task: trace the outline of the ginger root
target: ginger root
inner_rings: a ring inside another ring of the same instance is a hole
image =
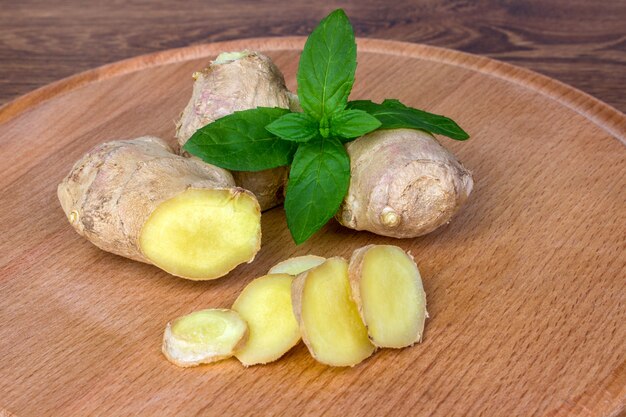
[[[275,265],[269,270],[268,274],[275,274],[282,273],[296,276],[305,271],[322,264],[326,261],[326,258],[314,255],[305,255],[296,257],[290,258]]]
[[[249,325],[249,337],[246,343],[236,351],[235,355],[244,366],[263,364],[277,360],[300,341],[300,331],[292,310],[291,287],[294,278],[286,274],[271,274],[256,279],[246,286],[235,302],[232,307]]]
[[[339,257],[327,259],[323,264],[299,274],[292,286],[292,296],[294,313],[299,323],[302,339],[313,357],[319,362],[333,366],[354,366],[367,358],[374,352],[375,348],[368,338],[367,330],[359,315],[357,307],[351,297],[351,291],[348,276],[348,264],[346,260]]]
[[[406,129],[391,129],[372,132],[346,145],[351,162],[351,179],[348,192],[336,217],[342,225],[357,230],[366,230],[380,235],[401,238],[416,237],[429,233],[449,221],[468,197],[473,187],[472,176],[451,153],[438,143],[432,135],[422,131]]]
[[[195,80],[191,99],[183,111],[177,126],[176,136],[181,147],[200,128],[220,118],[237,111],[260,107],[273,107],[290,108],[291,102],[295,106],[297,102],[286,88],[283,75],[268,57],[258,52],[243,51],[222,53],[206,68],[194,74]],[[288,167],[280,167],[257,172],[237,172],[233,173],[237,185],[250,191],[256,196],[263,211],[282,203],[284,199],[282,191],[288,175]]]
[[[162,348],[163,353],[169,361],[181,367],[189,367],[218,361],[232,356],[237,348],[246,342],[248,334],[248,327],[246,323],[235,311],[227,309],[205,309],[178,318],[172,322],[167,324],[164,334]]]
[[[410,346],[421,340],[426,317],[426,297],[418,269],[412,257],[396,246],[384,245],[369,245],[354,251],[349,266],[349,274],[352,290],[351,294],[357,306],[361,317],[366,326],[371,342],[378,347],[399,348]]]
[[[256,198],[246,190],[236,187],[229,172],[220,168],[174,154],[164,141],[154,137],[143,137],[134,140],[114,141],[97,146],[76,163],[69,174],[58,187],[58,197],[70,222],[77,232],[103,250],[143,262],[153,264],[174,275],[195,280],[205,280],[221,277],[241,263],[252,261],[260,248],[261,238],[260,209]]]

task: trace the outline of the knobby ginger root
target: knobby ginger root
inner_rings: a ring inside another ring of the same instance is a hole
[[[153,137],[143,137],[138,139],[110,142],[97,146],[77,162],[69,174],[58,187],[58,195],[64,211],[75,230],[101,249],[136,260],[153,264],[174,275],[195,280],[213,279],[225,275],[239,264],[252,261],[260,248],[261,237],[260,210],[257,200],[251,193],[235,186],[233,178],[226,170],[195,160],[178,156],[160,139]]]
[[[222,53],[206,68],[194,74],[195,80],[191,99],[183,111],[177,126],[176,136],[181,147],[200,128],[220,118],[237,111],[260,107],[274,107],[289,108],[292,103],[295,107],[297,102],[286,88],[283,75],[269,57],[257,52],[242,51],[238,52]],[[256,172],[237,172],[233,174],[237,185],[254,193],[259,201],[262,211],[273,207],[283,202],[283,189],[288,173],[287,166]]]
[[[367,330],[359,315],[357,307],[351,297],[351,292],[348,274],[348,264],[346,260],[339,257],[329,259],[322,264],[298,275],[292,286],[292,296],[294,313],[299,323],[302,339],[315,359],[325,364],[333,366],[354,366],[370,356],[374,352],[375,348],[368,338]]]
[[[236,184],[240,187],[250,191],[257,197],[262,211],[268,210],[281,204],[284,200],[284,191],[288,178],[289,171],[288,167],[280,167],[271,169],[253,172],[243,171],[231,171]]]
[[[305,255],[296,257],[290,258],[275,265],[270,269],[268,273],[271,274],[283,273],[295,276],[305,271],[322,264],[326,261],[326,258],[314,255]]]
[[[178,318],[171,323],[167,324],[163,338],[162,351],[168,360],[181,367],[189,367],[201,364],[215,362],[232,356],[237,348],[246,342],[248,334],[248,328],[246,323],[235,311],[227,309],[207,309],[194,312],[188,315]]]
[[[449,221],[468,197],[473,187],[472,176],[451,153],[438,143],[432,135],[422,131],[406,129],[377,130],[346,145],[351,162],[351,179],[348,192],[336,217],[342,225],[357,230],[366,230],[381,235],[399,238],[417,237],[428,233]]]
[[[249,325],[249,337],[246,343],[236,351],[235,355],[243,365],[248,366],[258,364],[263,364],[277,360],[300,341],[300,331],[292,309],[291,288],[294,277],[286,274],[271,274],[256,279],[246,286],[235,302],[232,307]]]
[[[419,272],[414,260],[399,247],[387,245],[370,245],[356,250],[352,255],[349,266],[349,273],[352,295],[373,344],[379,347],[400,348],[412,345],[416,342],[421,341],[426,317],[426,297]]]

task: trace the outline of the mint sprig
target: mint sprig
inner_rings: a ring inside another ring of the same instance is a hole
[[[295,242],[300,245],[328,222],[336,213],[348,190],[350,179],[350,159],[343,144],[377,129],[409,128],[423,130],[461,140],[469,138],[468,134],[449,118],[409,107],[396,100],[388,99],[379,104],[366,100],[348,101],[356,70],[356,44],[353,29],[344,11],[339,8],[324,18],[308,37],[300,59],[297,75],[299,100],[303,111],[297,112],[276,108],[259,108],[238,112],[220,119],[199,129],[184,146],[185,150],[207,162],[232,170],[255,171],[287,165],[291,166],[284,205],[289,229]]]

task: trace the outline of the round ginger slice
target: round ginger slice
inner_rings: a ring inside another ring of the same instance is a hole
[[[425,320],[427,316],[426,305],[426,298],[419,271],[412,257],[396,246],[388,245],[370,245],[355,251],[350,261],[349,272],[353,298],[359,308],[359,312],[366,326],[371,341],[378,347],[399,348],[410,346],[422,339]]]
[[[314,255],[305,255],[287,259],[273,266],[268,272],[268,274],[275,274],[282,273],[295,276],[325,262],[326,258]]]
[[[301,335],[312,356],[319,362],[333,366],[354,366],[372,355],[375,349],[368,338],[367,330],[359,315],[357,307],[350,295],[351,291],[348,276],[348,264],[346,260],[339,257],[329,259],[324,263],[301,274],[295,279],[292,288],[292,293],[294,312],[299,323]]]
[[[247,340],[247,325],[236,312],[228,309],[207,309],[194,312],[176,319],[172,322],[167,324],[163,340],[162,351],[168,360],[178,366],[185,367],[196,366],[200,364],[215,362],[232,356],[235,349]]]
[[[284,274],[271,274],[256,279],[247,285],[236,300],[232,307],[248,323],[249,329],[249,338],[246,344],[236,351],[235,355],[244,366],[269,363],[278,359],[299,342],[300,334],[298,324],[292,310],[291,287],[294,278],[290,275]]]
[[[195,189],[191,188],[161,203],[152,213],[141,230],[139,244],[143,255],[158,267],[172,274],[195,280],[211,279],[223,276],[240,264],[251,261],[259,249],[261,237],[260,214],[258,204],[252,195],[239,189]]]

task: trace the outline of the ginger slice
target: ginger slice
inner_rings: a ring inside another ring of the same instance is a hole
[[[222,276],[240,264],[252,260],[259,247],[260,225],[258,204],[251,194],[239,192],[235,189],[190,189],[160,204],[152,213],[144,225],[139,240],[142,253],[155,265],[172,274],[196,280]]]
[[[283,273],[295,276],[303,272],[319,265],[326,261],[326,258],[314,255],[305,255],[303,256],[293,257],[278,263],[271,268],[268,273],[271,274]]]
[[[291,288],[293,276],[285,274],[271,274],[256,279],[246,286],[235,302],[232,307],[249,325],[249,337],[247,343],[236,350],[235,355],[243,365],[248,366],[258,364],[263,364],[277,360],[300,341],[300,331],[292,309]]]
[[[349,267],[349,273],[353,296],[372,342],[379,347],[400,348],[412,345],[422,339],[425,320],[427,316],[426,305],[426,298],[419,271],[413,259],[399,247],[388,245],[370,245],[354,251]]]
[[[178,318],[167,324],[163,337],[162,351],[168,360],[178,366],[185,367],[196,366],[200,364],[218,361],[232,356],[236,348],[246,342],[248,332],[248,328],[245,322],[235,311],[227,309],[205,309]]]
[[[367,330],[359,315],[357,307],[350,295],[351,291],[348,276],[348,264],[345,259],[338,257],[328,259],[322,264],[301,274],[296,278],[292,287],[292,293],[294,312],[299,323],[302,337],[312,356],[321,363],[333,366],[354,366],[368,357],[374,352],[375,348],[368,338]]]

